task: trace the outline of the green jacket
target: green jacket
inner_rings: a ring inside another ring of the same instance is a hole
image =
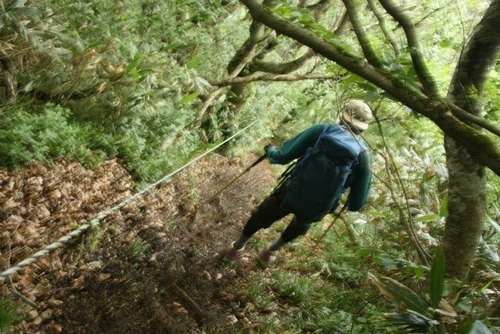
[[[296,159],[299,159],[304,156],[309,148],[315,145],[320,135],[331,128],[336,129],[340,128],[345,129],[344,127],[338,125],[326,124],[317,124],[300,133],[293,138],[287,141],[279,148],[272,146],[267,150],[267,155],[270,162],[277,164],[287,164]],[[348,199],[348,209],[351,211],[358,211],[367,203],[370,187],[372,175],[371,170],[371,157],[368,150],[364,150],[358,157],[358,164],[353,170],[346,183],[346,188],[350,188]],[[364,142],[360,137],[356,136],[357,141],[366,146]],[[338,205],[338,199],[331,209],[332,212]]]

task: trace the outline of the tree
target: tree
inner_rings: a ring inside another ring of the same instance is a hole
[[[448,258],[454,257],[454,261],[448,263],[447,271],[457,277],[464,277],[470,268],[481,233],[484,215],[485,195],[483,166],[490,168],[495,174],[500,175],[500,151],[498,143],[500,129],[477,115],[477,99],[473,97],[481,93],[481,89],[486,79],[486,73],[496,58],[500,45],[500,38],[495,32],[496,24],[500,19],[500,0],[494,0],[485,13],[475,33],[464,50],[460,61],[457,66],[447,99],[441,96],[434,78],[430,72],[422,54],[415,25],[405,11],[391,0],[379,0],[380,4],[388,15],[401,27],[406,38],[406,45],[397,50],[407,50],[415,76],[415,81],[403,80],[400,73],[391,72],[376,53],[368,36],[359,20],[359,7],[349,0],[343,0],[351,24],[362,51],[362,55],[357,55],[344,46],[336,36],[315,25],[284,18],[276,14],[272,10],[261,5],[255,0],[240,0],[248,9],[253,19],[309,47],[321,55],[383,90],[395,100],[434,122],[446,135],[446,147],[449,172],[449,192],[450,214],[447,220],[445,235],[446,254]],[[463,189],[460,184],[469,184],[467,196],[462,195]],[[473,77],[463,80],[472,69],[477,72]],[[486,48],[481,48],[482,39],[487,35]],[[470,158],[459,160],[464,151]],[[480,61],[475,60],[478,55],[485,56]],[[468,202],[471,197],[476,199],[473,203]],[[456,247],[460,247],[461,251],[456,254]],[[455,242],[467,242],[465,246]],[[469,213],[474,215],[470,218],[466,217]],[[460,267],[452,267],[459,262]]]
[[[295,45],[290,52],[293,59],[287,59],[281,62],[265,61],[265,57],[279,46],[279,42],[275,32],[258,21],[253,21],[249,28],[249,36],[232,57],[227,66],[227,77],[223,80],[212,84],[221,88],[214,90],[206,97],[202,106],[197,113],[194,124],[194,128],[202,124],[207,127],[207,115],[220,114],[228,111],[229,117],[234,117],[245,104],[248,93],[248,86],[253,82],[261,80],[272,81],[290,81],[320,78],[317,75],[287,75],[300,69],[314,56],[314,52],[310,49],[304,52],[301,44]],[[331,5],[331,0],[322,0],[308,7],[304,0],[299,3],[299,7],[306,8],[314,13],[314,18],[319,19]],[[226,94],[227,108],[214,108],[214,100],[222,93]],[[341,34],[345,29],[347,22],[345,12],[335,30],[335,34]],[[265,0],[264,5],[270,6],[277,2],[274,0]],[[230,131],[225,132],[226,138],[231,135]],[[229,89],[224,89],[223,86],[229,86]],[[209,112],[209,108],[216,109]],[[327,78],[322,74],[321,78]]]
[[[449,198],[448,203],[449,213],[443,243],[448,264],[448,272],[457,277],[462,277],[466,275],[473,260],[482,230],[482,223],[485,213],[486,196],[485,183],[485,168],[473,158],[465,148],[449,136],[445,136],[445,145],[449,175]],[[489,68],[496,60],[496,56],[500,47],[500,37],[495,29],[500,19],[500,1],[493,1],[464,48],[450,85],[448,97],[453,103],[475,115],[479,114],[480,108],[479,97],[483,90]]]

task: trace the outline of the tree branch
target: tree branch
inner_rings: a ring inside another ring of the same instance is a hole
[[[480,127],[489,131],[499,137],[500,137],[500,128],[491,123],[487,121],[483,118],[475,115],[461,108],[453,103],[449,102],[447,105],[452,113],[463,121],[467,123],[474,124]]]
[[[231,74],[238,75],[245,66],[252,60],[255,55],[257,45],[269,36],[269,34],[265,34],[265,25],[256,21],[252,21],[251,25],[249,30],[250,34],[248,38],[232,58],[227,67],[227,71]]]
[[[343,78],[335,75],[314,74],[304,75],[283,75],[261,74],[254,74],[249,76],[243,77],[238,77],[225,79],[220,81],[210,83],[214,86],[225,86],[235,84],[247,83],[251,82],[260,81],[289,81],[316,80],[340,80]]]
[[[342,16],[338,24],[336,29],[334,30],[334,34],[338,36],[339,36],[345,33],[348,29],[349,17],[346,10],[342,15]]]
[[[354,3],[350,0],[342,0],[346,8],[348,16],[364,55],[368,62],[370,64],[378,68],[382,67],[380,61],[377,57],[366,34],[361,25],[358,14],[357,9]]]
[[[228,79],[230,79],[238,76],[243,69],[252,61],[257,51],[258,44],[270,36],[270,34],[266,34],[265,30],[266,26],[258,21],[253,21],[250,26],[250,34],[248,38],[238,51],[236,53],[227,66],[228,75]],[[193,127],[198,127],[208,109],[213,103],[218,96],[224,92],[224,88],[220,88],[208,94],[210,95],[205,100],[202,106],[198,111],[194,120],[191,125]]]
[[[378,22],[378,24],[383,34],[387,40],[390,44],[394,51],[395,58],[399,58],[400,50],[399,52],[399,47],[396,42],[387,29],[385,24],[385,20],[382,14],[375,5],[374,0],[368,0],[368,4],[370,9],[374,14]]]
[[[385,9],[402,27],[405,33],[409,49],[415,71],[424,89],[425,93],[431,97],[439,97],[437,86],[424,61],[420,49],[416,33],[415,28],[409,17],[404,13],[402,9],[395,4],[392,0],[378,0]]]
[[[296,59],[292,61],[284,63],[262,62],[264,61],[254,60],[252,68],[251,66],[251,71],[254,72],[258,71],[277,74],[284,74],[292,72],[300,68],[315,54],[313,50],[309,49],[303,55]]]
[[[448,96],[453,99],[454,103],[466,110],[475,113],[478,111],[478,103],[477,98],[482,92],[487,79],[488,72],[495,63],[497,56],[500,51],[500,34],[498,34],[498,23],[500,20],[500,0],[495,0],[491,4],[487,11],[470,38],[460,57],[449,88]]]
[[[297,70],[303,66],[308,60],[314,56],[314,51],[310,49],[298,58],[288,62],[284,63],[265,62],[258,59],[253,60],[253,65],[251,69],[250,68],[251,72],[255,72],[259,71],[264,72],[278,74],[284,74],[292,72]],[[326,11],[331,4],[331,0],[321,0],[316,3],[305,7],[312,11],[315,18],[318,19],[322,13]],[[300,8],[305,6],[305,1],[299,4]]]
[[[291,38],[313,49],[319,54],[335,62],[347,70],[356,74],[385,91],[395,99],[416,112],[428,118],[440,127],[442,131],[464,146],[467,150],[477,161],[491,169],[495,174],[500,175],[500,147],[492,139],[473,127],[466,124],[452,114],[444,100],[431,100],[412,85],[401,81],[388,73],[369,64],[361,58],[355,56],[336,45],[331,44],[307,29],[277,16],[266,10],[255,0],[240,0],[248,9],[253,18],[278,32]]]
[[[5,90],[5,99],[8,103],[12,103],[16,101],[17,93],[17,85],[16,78],[14,74],[15,67],[12,60],[2,57],[0,60],[0,66],[3,70],[3,83]]]
[[[417,28],[428,18],[439,11],[445,8],[446,7],[439,7],[428,13],[419,20],[414,24],[415,28]]]

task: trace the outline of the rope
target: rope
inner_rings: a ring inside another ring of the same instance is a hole
[[[0,273],[0,282],[5,281],[7,277],[21,270],[35,262],[39,259],[55,249],[62,247],[72,239],[86,231],[91,227],[98,226],[100,221],[112,213],[117,211],[129,203],[133,201],[158,185],[168,180],[173,176],[196,162],[245,131],[256,123],[259,120],[256,120],[251,123],[228,138],[219,144],[208,150],[194,159],[165,176],[133,195],[128,197],[120,203],[111,208],[99,213],[92,219],[71,232],[22,261]]]

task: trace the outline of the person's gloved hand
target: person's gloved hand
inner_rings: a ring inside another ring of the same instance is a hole
[[[268,144],[264,146],[264,150],[267,155],[268,150],[272,147],[274,146],[272,144]]]

